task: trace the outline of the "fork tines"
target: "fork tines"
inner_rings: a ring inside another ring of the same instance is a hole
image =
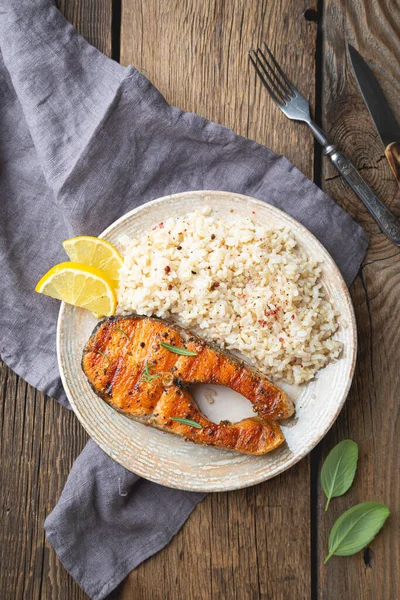
[[[277,105],[281,107],[287,105],[285,104],[295,97],[296,93],[295,89],[279,65],[265,42],[263,42],[265,52],[258,46],[256,50],[252,49],[249,53],[249,58],[262,82]]]

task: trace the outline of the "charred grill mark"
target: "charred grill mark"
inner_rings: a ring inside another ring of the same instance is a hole
[[[187,382],[180,378],[174,378],[173,383],[175,385],[179,388],[182,389],[188,388],[190,385],[191,384]]]
[[[243,367],[241,367],[235,369],[233,378],[231,381],[232,388],[233,387],[239,387],[244,375],[243,371]]]

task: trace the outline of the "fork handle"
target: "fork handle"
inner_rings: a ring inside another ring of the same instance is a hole
[[[324,148],[324,153],[328,155],[334,165],[345,180],[362,201],[373,217],[384,234],[396,245],[400,246],[400,220],[395,217],[377,197],[345,154],[337,150],[335,145],[329,144]]]

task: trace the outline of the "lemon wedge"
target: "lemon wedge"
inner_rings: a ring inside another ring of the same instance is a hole
[[[77,262],[65,262],[54,266],[43,276],[35,287],[35,291],[58,299],[75,306],[81,307],[96,313],[96,316],[109,316],[114,314],[117,302],[115,290],[113,283],[108,279],[104,272],[95,267],[76,263]]]
[[[112,282],[115,287],[118,287],[119,279],[119,270],[123,264],[123,258],[112,244],[100,238],[89,236],[78,236],[73,238],[68,239],[63,242],[63,246],[70,260],[76,263],[92,266],[103,271],[108,279]]]

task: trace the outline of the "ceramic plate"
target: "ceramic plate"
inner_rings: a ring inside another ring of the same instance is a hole
[[[59,313],[57,342],[59,366],[63,384],[70,402],[78,418],[88,433],[104,451],[126,468],[150,480],[166,486],[195,491],[225,491],[253,485],[273,477],[292,466],[311,451],[333,424],[345,401],[353,376],[356,354],[356,326],[350,297],[346,286],[330,255],[311,233],[299,223],[281,211],[261,201],[228,192],[204,191],[177,194],[149,202],[122,217],[100,235],[118,248],[120,235],[136,236],[168,217],[181,215],[207,205],[213,207],[213,217],[225,219],[233,215],[250,216],[257,222],[274,227],[288,226],[304,250],[321,261],[323,286],[330,301],[340,312],[342,324],[336,337],[344,343],[343,357],[321,370],[315,380],[297,389],[286,389],[296,402],[296,416],[282,426],[286,441],[280,448],[264,456],[255,457],[193,444],[178,437],[140,424],[118,413],[93,393],[80,367],[82,349],[97,322],[90,312],[63,303]],[[234,421],[253,414],[249,402],[226,388],[216,387],[210,391],[214,393],[214,404],[204,402],[205,386],[199,386],[195,392],[195,398],[208,417],[218,422],[224,418]]]

